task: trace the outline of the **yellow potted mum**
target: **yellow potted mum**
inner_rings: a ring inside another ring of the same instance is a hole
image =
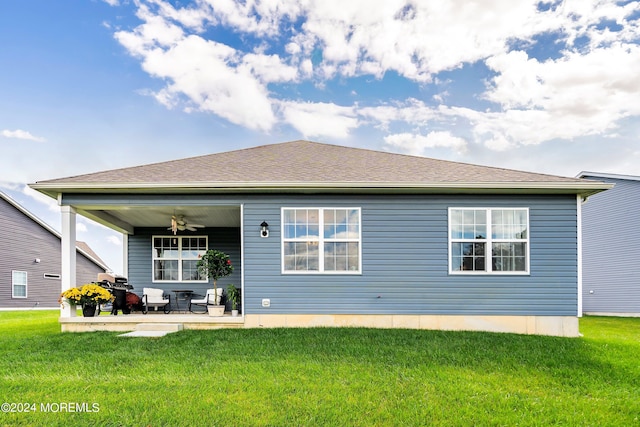
[[[83,310],[83,316],[88,317],[94,316],[97,305],[112,302],[114,299],[113,295],[106,289],[99,285],[94,283],[89,283],[81,286],[68,289],[61,294],[61,300],[63,299],[71,305],[81,305]]]

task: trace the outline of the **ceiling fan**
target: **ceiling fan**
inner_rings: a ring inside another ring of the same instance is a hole
[[[171,226],[167,229],[173,231],[174,235],[179,231],[186,231],[184,230],[193,231],[197,231],[198,228],[204,228],[205,226],[201,224],[188,223],[184,217],[184,215],[172,215],[171,220]]]

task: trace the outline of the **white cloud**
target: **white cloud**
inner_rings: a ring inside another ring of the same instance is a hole
[[[460,150],[467,145],[457,134],[473,135],[475,141],[495,151],[559,139],[568,140],[591,135],[613,135],[622,119],[640,116],[640,82],[633,73],[640,68],[640,23],[630,18],[640,11],[640,1],[621,5],[612,0],[570,0],[542,3],[538,0],[517,1],[507,0],[419,2],[400,0],[320,0],[253,0],[202,0],[180,8],[164,0],[139,0],[137,14],[143,23],[131,30],[116,32],[115,37],[133,56],[139,57],[146,72],[166,83],[152,94],[166,107],[213,113],[235,124],[267,133],[280,123],[288,123],[305,136],[344,138],[360,126],[371,125],[389,132],[388,140],[409,147],[444,146]],[[326,90],[329,80],[363,76],[381,78],[390,71],[422,86],[434,81],[438,91],[428,99],[437,106],[415,99],[381,99],[377,104],[342,106],[337,103],[293,100],[275,92],[275,84],[299,84],[309,80],[317,90]],[[481,110],[468,105],[447,105],[455,96],[457,82],[441,72],[483,62],[489,70],[484,93],[467,94],[489,102],[491,108]],[[241,38],[259,38],[261,42],[234,47],[209,38],[208,29],[213,27],[237,34]],[[537,44],[536,36],[554,37],[559,51],[548,57],[532,57],[524,50]],[[614,22],[620,27],[613,31],[604,27],[602,22]],[[426,131],[435,128],[447,130],[447,134]]]
[[[24,140],[28,140],[38,142],[43,142],[47,141],[44,138],[35,136],[30,133],[30,132],[18,129],[14,130],[4,130],[0,131],[0,135],[6,138],[20,139]]]
[[[283,63],[281,59],[276,55],[255,54],[251,53],[243,56],[242,63],[238,66],[238,70],[242,70],[253,76],[258,80],[264,83],[294,81],[297,79],[298,69]]]
[[[358,121],[355,116],[354,109],[350,107],[344,107],[329,103],[315,103],[285,102],[281,104],[282,113],[285,121],[294,127],[306,137],[325,137],[346,138],[351,130],[358,126]]]
[[[118,32],[115,37],[134,55],[142,58],[142,67],[150,74],[170,82],[154,95],[158,101],[171,108],[185,103],[185,111],[197,110],[213,113],[234,123],[252,129],[268,131],[276,122],[266,84],[270,82],[296,79],[296,69],[282,63],[277,56],[252,53],[244,54],[226,45],[205,39],[197,35],[184,35],[179,28],[159,17],[150,15],[149,9],[142,9],[140,15],[147,22],[131,32]]]
[[[30,187],[26,185],[21,185],[21,193],[27,196],[41,204],[45,205],[50,212],[58,213],[60,212],[60,208],[56,200],[38,191],[34,190]]]
[[[489,0],[481,3],[464,1],[434,2],[408,2],[400,0],[388,0],[376,2],[369,0],[325,0],[321,2],[305,2],[303,32],[293,38],[303,49],[304,55],[311,55],[313,49],[321,46],[324,62],[322,70],[325,77],[331,77],[335,74],[346,76],[369,74],[380,77],[387,71],[395,71],[407,78],[418,81],[430,81],[435,73],[460,67],[466,63],[472,63],[504,51],[510,39],[516,38],[527,39],[533,35],[551,28],[555,20],[546,13],[536,13],[537,1]]]
[[[209,0],[200,1],[201,8],[210,8],[213,16],[211,18],[213,22],[220,23],[231,27],[243,32],[254,33],[259,36],[276,36],[279,32],[280,26],[283,20],[294,20],[298,17],[302,10],[302,1],[296,1],[264,0],[252,1],[239,1],[227,0],[223,1]]]
[[[122,241],[118,236],[114,235],[108,235],[105,240],[106,240],[106,242],[117,246],[121,246],[122,245]]]
[[[111,6],[119,6],[120,2],[120,0],[103,0],[103,1]]]
[[[434,131],[424,135],[408,133],[393,134],[385,137],[384,140],[386,144],[399,149],[403,152],[414,155],[424,155],[429,148],[438,148],[436,147],[450,148],[459,153],[465,153],[467,144],[464,139],[454,136],[450,132],[444,131]]]
[[[145,59],[148,55],[156,49],[167,49],[174,45],[184,38],[184,32],[180,27],[170,22],[159,16],[154,15],[147,6],[141,5],[138,11],[137,16],[145,22],[130,32],[122,31],[117,31],[114,36],[132,55]]]
[[[484,115],[476,129],[480,133],[501,134],[513,143],[534,144],[558,138],[569,139],[587,135],[605,135],[615,131],[620,120],[626,117],[640,115],[640,82],[636,76],[636,70],[640,69],[640,48],[636,46],[625,46],[618,45],[607,48],[597,48],[585,54],[570,52],[561,58],[541,63],[521,52],[513,52],[489,59],[487,64],[500,73],[492,80],[492,85],[486,93],[487,98],[506,107],[502,113]]]
[[[2,188],[13,191],[20,191],[22,186],[23,185],[12,182],[4,181],[0,181],[0,189]]]
[[[426,125],[430,122],[438,119],[441,115],[437,110],[427,105],[422,101],[414,98],[410,98],[402,102],[394,102],[374,107],[363,107],[358,109],[357,112],[364,119],[373,121],[373,123],[385,129],[393,122],[401,122],[408,123],[414,126]]]
[[[203,30],[203,26],[208,22],[215,24],[216,20],[211,8],[206,2],[198,2],[199,4],[194,7],[190,6],[178,9],[168,2],[155,0],[149,0],[148,3],[153,7],[157,8],[157,15],[163,19],[174,21],[178,24],[199,32]],[[151,13],[149,9],[143,5],[142,7],[147,15]]]
[[[140,57],[148,74],[167,80],[166,86],[156,93],[156,99],[168,107],[179,106],[185,96],[193,106],[186,108],[211,112],[232,122],[252,129],[268,131],[277,123],[271,107],[278,102],[269,92],[267,85],[274,82],[294,82],[301,78],[320,78],[316,85],[324,88],[323,80],[337,76],[373,75],[379,77],[392,70],[412,80],[429,81],[435,73],[481,59],[504,50],[506,40],[515,35],[528,36],[534,32],[530,16],[535,8],[535,3],[518,2],[516,7],[508,0],[494,0],[486,7],[502,9],[500,16],[482,11],[471,4],[443,5],[428,3],[408,4],[400,0],[382,1],[372,5],[370,0],[349,1],[329,0],[320,2],[259,0],[251,2],[204,0],[188,7],[178,8],[163,0],[139,2],[138,17],[144,22],[131,31],[118,31],[115,36],[132,55]],[[256,52],[244,53],[212,40],[207,40],[199,34],[207,25],[224,25],[237,32],[264,36],[263,50],[284,39],[286,57]],[[291,29],[294,20],[302,20],[301,31]],[[319,54],[322,60],[314,67],[312,58]],[[284,118],[291,121],[292,110],[288,107]],[[351,127],[352,120],[341,120],[344,126]]]
[[[76,231],[79,233],[86,233],[88,230],[87,226],[85,223],[78,221],[76,224]]]

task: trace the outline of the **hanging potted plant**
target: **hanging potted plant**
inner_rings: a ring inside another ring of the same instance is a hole
[[[230,275],[233,271],[233,266],[228,255],[221,251],[209,249],[198,261],[197,268],[200,273],[208,278],[213,279],[214,294],[217,301],[217,279]],[[215,302],[219,305],[209,306],[208,307],[209,314],[213,316],[222,316],[224,313],[224,305],[220,305],[218,301]]]
[[[99,285],[94,283],[90,283],[82,286],[68,289],[61,294],[60,302],[66,302],[73,306],[82,305],[83,317],[94,317],[98,305],[114,301],[113,295],[106,289]]]
[[[241,297],[241,292],[239,288],[237,288],[231,283],[227,288],[227,297],[231,304],[232,312],[232,316],[238,316],[239,312],[238,308],[239,308]]]

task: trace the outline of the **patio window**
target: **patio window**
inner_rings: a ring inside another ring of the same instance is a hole
[[[27,272],[23,271],[12,271],[12,298],[27,298]]]
[[[529,213],[527,208],[449,208],[449,256],[450,273],[460,273],[525,274],[529,273]]]
[[[197,263],[200,257],[206,252],[208,245],[208,238],[205,236],[183,237],[177,236],[153,236],[153,282],[205,282],[208,280],[198,272]]]
[[[360,208],[282,208],[282,273],[317,273],[340,274],[361,274],[361,213]]]

